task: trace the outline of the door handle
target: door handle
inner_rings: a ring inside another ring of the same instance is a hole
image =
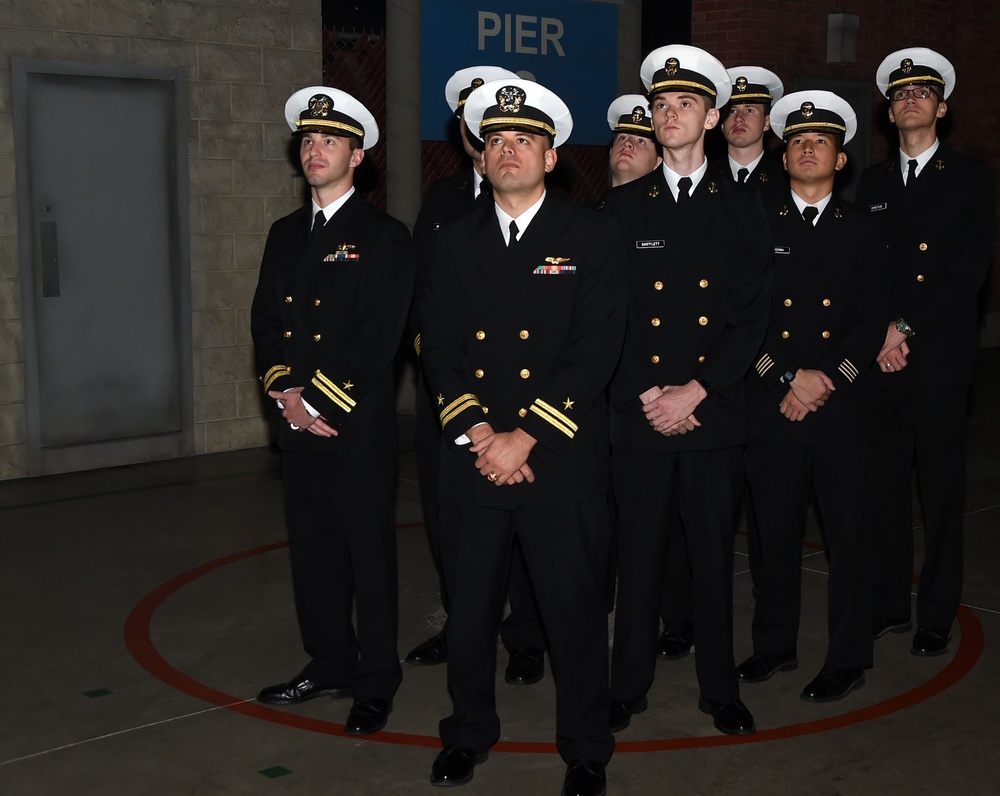
[[[58,248],[57,235],[57,224],[53,221],[41,221],[40,226],[40,244],[43,297],[60,297]]]

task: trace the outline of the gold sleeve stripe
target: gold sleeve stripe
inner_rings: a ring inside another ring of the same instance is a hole
[[[421,335],[418,333],[415,337],[413,343],[414,349],[417,356],[420,356],[421,350]]]
[[[442,418],[447,414],[451,413],[454,408],[460,404],[469,401],[473,401],[476,405],[480,405],[476,395],[467,393],[460,396],[442,409],[440,415]]]
[[[851,361],[845,358],[838,367],[838,369],[852,384],[860,373]]]
[[[272,384],[281,377],[291,374],[291,368],[284,365],[276,365],[268,370],[268,371],[264,378],[264,387],[265,391],[269,390]]]
[[[774,361],[768,354],[764,354],[760,359],[755,366],[759,376],[762,377],[774,366]]]
[[[464,402],[456,406],[453,404],[449,411],[445,411],[441,413],[441,424],[443,428],[449,422],[468,408],[481,405],[475,396],[469,395]]]
[[[334,403],[346,412],[350,413],[353,407],[347,404],[339,398],[339,396],[329,389],[323,381],[318,376],[311,381],[315,386]]]
[[[321,372],[318,369],[312,382],[319,387],[323,387],[337,396],[340,401],[352,408],[356,405],[356,401],[350,397],[350,395],[343,390]]]
[[[570,430],[552,416],[547,414],[533,404],[531,406],[531,410],[543,420],[558,429],[564,434],[571,439],[575,436],[576,432]]]
[[[571,439],[575,436],[575,432],[571,430],[554,418],[546,413],[536,405],[538,401],[530,406],[530,411],[534,413],[563,433]]]
[[[570,418],[555,408],[539,398],[534,403],[552,415],[570,429],[575,432],[579,430],[578,425],[573,422]]]

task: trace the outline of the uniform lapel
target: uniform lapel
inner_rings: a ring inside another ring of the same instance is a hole
[[[306,232],[307,243],[301,255],[295,263],[293,270],[293,284],[306,279],[324,264],[324,257],[334,254],[339,246],[352,246],[358,244],[351,234],[352,230],[351,223],[356,210],[364,200],[357,190],[322,228],[310,237]],[[310,217],[310,207],[305,208],[305,216]]]

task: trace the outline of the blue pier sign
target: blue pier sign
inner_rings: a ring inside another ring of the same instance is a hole
[[[616,95],[618,7],[615,3],[580,0],[422,0],[422,113],[421,134],[422,140],[445,140],[448,136],[449,111],[444,96],[444,86],[450,76],[459,69],[476,65],[498,65],[541,83],[558,94],[569,106],[575,123],[569,144],[605,144],[611,139],[606,120],[607,107]]]

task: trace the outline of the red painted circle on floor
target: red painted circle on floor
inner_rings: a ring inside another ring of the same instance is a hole
[[[157,678],[188,695],[250,717],[330,735],[345,736],[343,725],[279,710],[254,702],[246,702],[197,681],[169,664],[155,647],[150,636],[151,620],[157,609],[174,593],[203,575],[238,561],[286,547],[286,541],[244,551],[206,563],[166,582],[141,600],[127,618],[124,630],[126,647],[135,660]],[[952,660],[937,674],[914,688],[884,701],[839,715],[813,721],[761,730],[751,736],[732,736],[724,735],[616,742],[615,753],[678,750],[762,742],[824,732],[875,719],[912,706],[943,692],[964,677],[980,658],[984,645],[982,626],[971,610],[961,604],[956,617],[961,631],[961,641]],[[388,731],[384,730],[364,739],[378,742],[427,747],[441,747],[439,737]],[[490,751],[528,753],[557,753],[556,743],[500,741]]]

